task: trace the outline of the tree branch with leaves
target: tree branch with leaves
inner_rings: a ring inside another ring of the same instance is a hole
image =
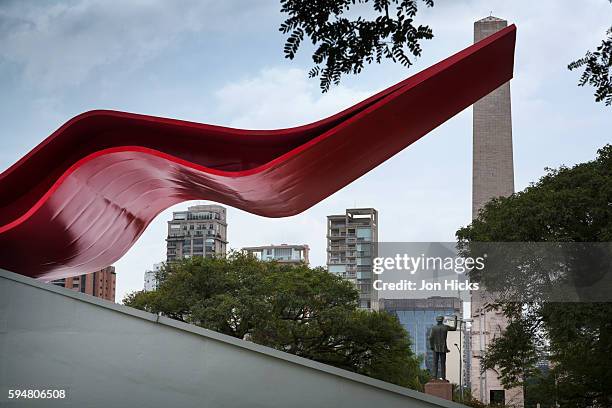
[[[578,84],[581,86],[588,84],[595,88],[594,94],[596,102],[603,102],[608,106],[612,106],[612,26],[607,31],[607,37],[603,39],[601,43],[594,52],[588,51],[584,57],[572,62],[568,66],[569,70],[584,68]],[[612,0],[608,1],[612,4]]]
[[[418,0],[281,0],[281,12],[287,14],[288,18],[281,24],[279,30],[288,36],[284,46],[285,58],[294,59],[304,39],[308,37],[315,47],[312,59],[315,65],[309,72],[309,78],[319,77],[321,92],[327,92],[332,84],[339,85],[342,74],[359,74],[363,69],[365,63],[380,63],[383,59],[390,59],[407,67],[412,65],[411,57],[421,56],[420,40],[434,38],[430,26],[415,25],[414,21],[418,8]],[[350,13],[355,5],[372,5],[371,9],[366,11],[375,13],[376,17],[369,20],[361,16],[350,18]],[[433,7],[433,0],[423,0],[428,7]]]

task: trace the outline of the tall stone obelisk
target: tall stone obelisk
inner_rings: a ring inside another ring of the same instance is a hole
[[[477,218],[479,210],[492,198],[508,196],[514,193],[514,182],[510,83],[507,82],[474,104],[473,109],[473,182],[472,219]],[[505,389],[501,385],[495,371],[488,370],[484,373],[480,373],[480,360],[489,343],[507,327],[508,321],[500,311],[486,311],[484,306],[489,294],[480,291],[472,294],[471,305],[472,325],[470,333],[471,348],[470,375],[471,392],[473,396],[485,404],[501,404],[517,406],[524,406],[522,388]],[[507,21],[490,16],[474,22],[474,41],[476,42],[506,27]]]
[[[480,209],[492,198],[511,195],[514,191],[514,182],[510,86],[508,82],[503,85],[480,100],[473,105],[473,183],[472,218],[476,218]],[[477,42],[507,26],[507,21],[491,16],[474,22],[474,42]]]

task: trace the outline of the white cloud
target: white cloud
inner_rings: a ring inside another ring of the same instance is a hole
[[[20,64],[26,79],[36,86],[51,89],[58,89],[68,85],[78,85],[92,76],[105,76],[105,69],[113,63],[112,71],[136,69],[170,45],[175,46],[182,36],[186,34],[226,30],[230,22],[238,25],[255,5],[250,2],[237,7],[235,3],[206,0],[191,0],[178,3],[161,0],[143,1],[108,1],[81,0],[72,2],[54,3],[41,2],[27,3],[23,2],[7,3],[0,9],[0,58]]]
[[[315,121],[340,111],[370,96],[374,92],[354,89],[344,86],[333,87],[330,92],[322,94],[318,87],[318,82],[308,78],[306,71],[298,68],[275,68],[266,68],[253,76],[229,83],[221,87],[215,94],[218,104],[218,108],[222,116],[230,118],[229,126],[248,128],[271,128],[290,127]]]

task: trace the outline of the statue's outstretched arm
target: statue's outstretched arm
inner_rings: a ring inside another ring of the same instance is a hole
[[[458,320],[457,316],[455,316],[454,325],[453,327],[449,327],[449,330],[452,331],[456,331],[457,329]]]

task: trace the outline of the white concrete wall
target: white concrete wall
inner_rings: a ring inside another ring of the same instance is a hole
[[[451,383],[460,384],[459,372],[460,355],[458,349],[454,346],[455,342],[459,346],[459,331],[448,332],[447,339],[447,346],[450,351],[446,357],[447,374],[447,378]]]
[[[430,408],[437,407],[458,408],[462,406],[420,393],[321,364],[193,326],[143,312],[0,270],[0,406],[93,407],[317,407],[351,408],[392,407]],[[19,389],[68,389],[68,400],[20,401],[12,404],[7,399],[8,388]]]

